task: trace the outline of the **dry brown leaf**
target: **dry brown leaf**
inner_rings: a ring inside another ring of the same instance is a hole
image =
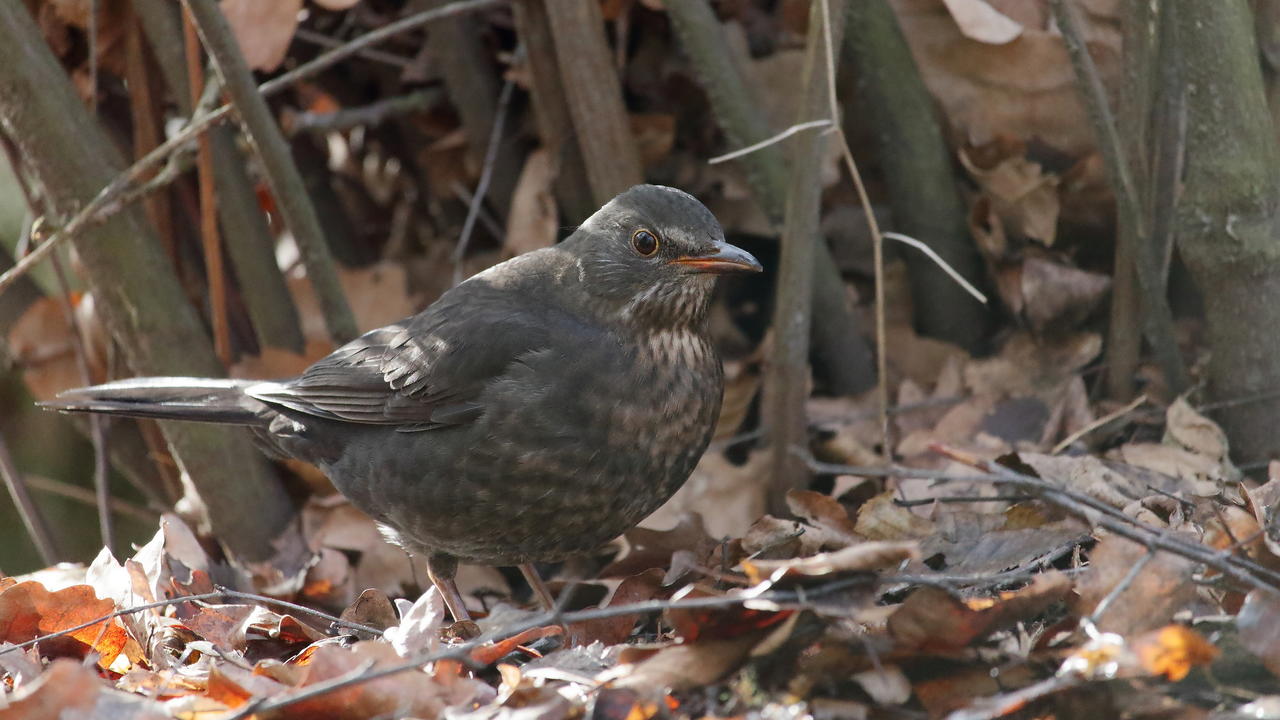
[[[556,172],[550,151],[541,147],[531,151],[526,158],[512,197],[505,233],[504,254],[509,257],[553,245],[556,240],[559,224],[558,206],[553,193],[553,188]]]
[[[1051,328],[1074,328],[1090,316],[1111,288],[1110,276],[1078,269],[1046,257],[1032,255],[1026,258],[1020,266],[1020,276],[1021,313],[1034,331],[1042,333]]]
[[[23,377],[30,392],[36,400],[48,400],[61,391],[84,384],[76,358],[73,332],[60,301],[53,298],[43,297],[36,300],[14,323],[7,333],[7,343],[15,363],[23,369]]]
[[[1227,458],[1229,449],[1227,437],[1223,431],[1216,423],[1197,412],[1187,403],[1185,397],[1179,397],[1171,404],[1166,412],[1166,437],[1189,451],[1220,462]]]
[[[742,566],[755,583],[767,576],[775,582],[787,576],[798,576],[813,577],[845,572],[861,572],[895,566],[905,560],[919,559],[919,551],[916,542],[865,542],[836,551],[788,560],[757,560],[743,561]]]
[[[642,527],[654,529],[674,527],[687,513],[697,513],[704,519],[707,533],[717,538],[741,536],[764,511],[767,486],[763,469],[767,459],[764,452],[753,452],[744,465],[736,465],[719,452],[713,450],[704,454],[688,480],[671,499],[641,523]]]
[[[16,584],[0,592],[0,642],[19,644],[49,634],[63,631],[93,620],[110,616],[116,609],[113,601],[98,598],[90,585],[76,585],[52,593],[39,583],[29,581]],[[91,652],[97,652],[99,666],[109,668],[126,646],[128,637],[123,628],[111,618],[62,636],[41,641],[40,653],[47,657],[71,657],[82,659]]]
[[[1100,630],[1130,636],[1158,628],[1169,622],[1173,615],[1194,599],[1196,591],[1192,579],[1195,564],[1184,558],[1168,553],[1156,553],[1122,593],[1116,596],[1097,623]],[[1113,591],[1138,562],[1148,554],[1147,548],[1118,536],[1106,536],[1090,554],[1090,569],[1077,583],[1077,607],[1079,615],[1090,615],[1100,601]]]
[[[1023,29],[1021,25],[997,10],[983,0],[942,0],[963,35],[979,42],[998,45],[1010,42],[1022,34]]]
[[[350,606],[342,612],[340,618],[345,621],[376,628],[382,630],[395,625],[399,622],[394,606],[385,593],[375,588],[369,588],[364,590]]]
[[[854,522],[849,518],[847,509],[840,502],[828,495],[808,490],[793,490],[787,491],[786,500],[790,511],[815,527],[824,531],[842,545],[857,543],[861,540],[856,531]]]
[[[53,718],[88,717],[104,688],[95,672],[70,659],[62,658],[53,661],[43,673],[32,683],[19,686],[3,700],[7,704],[3,713],[6,720],[48,720]]]
[[[916,540],[930,537],[936,530],[934,523],[895,503],[896,491],[886,491],[862,505],[858,512],[855,529],[858,534],[871,540],[895,541],[900,540]]]
[[[962,164],[978,184],[984,196],[989,198],[991,208],[1001,220],[1007,233],[1037,241],[1048,247],[1054,243],[1059,212],[1058,181],[1056,176],[1045,173],[1039,164],[1031,161],[1022,154],[1020,145],[1007,148],[1009,154],[990,165],[980,165],[976,157],[985,154],[982,149],[962,149],[959,154]],[[1002,147],[999,154],[1003,154],[1007,149]]]
[[[936,0],[893,0],[892,4],[928,89],[940,103],[948,123],[966,141],[980,145],[1003,135],[1026,140],[1037,138],[1070,155],[1082,155],[1095,146],[1095,139],[1081,103],[1075,77],[1060,34],[1051,27],[1042,3],[1002,2],[998,9],[1023,24],[1023,32],[1015,40],[999,45],[985,44],[965,36],[943,3]],[[1112,7],[1090,5],[1081,16],[1085,39],[1105,86],[1115,87],[1120,77],[1122,39],[1117,14]],[[1034,17],[1016,11],[1024,5],[1041,6]]]
[[[1002,628],[1037,615],[1067,595],[1071,589],[1071,583],[1065,575],[1055,571],[1037,576],[1030,585],[1015,592],[1003,593],[998,598],[961,601],[946,591],[933,587],[924,587],[912,592],[887,621],[889,634],[905,650],[936,651],[953,651],[966,647],[972,642]]]
[[[1260,589],[1255,589],[1249,592],[1235,620],[1241,643],[1262,661],[1265,666],[1275,675],[1280,676],[1280,598],[1275,593]]]
[[[246,61],[251,69],[271,72],[278,68],[283,61],[297,27],[303,0],[273,0],[269,2],[258,0],[221,0],[221,9],[233,31]]]
[[[596,641],[611,646],[623,642],[629,637],[636,623],[642,617],[639,613],[621,616],[576,622],[566,626],[571,646],[586,646]],[[601,603],[599,607],[617,606],[650,600],[662,594],[662,584],[664,573],[661,568],[651,568],[643,572],[624,579],[613,588],[606,600]]]
[[[460,704],[493,699],[493,690],[483,683],[465,678],[455,678],[448,682],[440,682],[421,672],[406,672],[355,685],[306,701],[292,705],[280,711],[277,717],[313,720],[333,718],[366,718],[378,716],[396,716],[441,717],[446,708]],[[297,688],[303,688],[365,670],[379,668],[399,663],[403,660],[388,643],[377,641],[363,641],[348,647],[326,644],[316,646],[300,669]]]
[[[742,663],[756,645],[768,634],[768,630],[758,630],[731,637],[666,647],[636,665],[617,680],[614,686],[623,688],[685,690],[709,685],[723,677]]]
[[[286,692],[288,687],[268,677],[258,674],[229,662],[211,663],[206,688],[206,695],[229,708],[237,708],[252,699],[269,698]]]

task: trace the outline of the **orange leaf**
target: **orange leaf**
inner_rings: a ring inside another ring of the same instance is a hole
[[[1162,675],[1175,682],[1184,678],[1193,666],[1210,664],[1220,651],[1197,632],[1179,625],[1170,625],[1140,636],[1130,644],[1143,668],[1154,675]]]
[[[0,642],[23,643],[45,635],[62,631],[111,614],[117,609],[111,600],[99,599],[90,585],[77,585],[52,593],[39,583],[27,580],[0,591]],[[48,657],[70,656],[83,659],[92,650],[99,654],[98,664],[104,668],[109,667],[123,649],[128,639],[126,632],[111,618],[63,636],[43,641],[39,644],[41,654]]]

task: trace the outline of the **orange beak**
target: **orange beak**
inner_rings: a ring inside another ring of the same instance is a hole
[[[760,272],[762,267],[758,260],[749,253],[735,246],[722,242],[718,242],[713,253],[701,255],[680,257],[670,262],[688,268],[691,272],[721,274],[743,272]]]

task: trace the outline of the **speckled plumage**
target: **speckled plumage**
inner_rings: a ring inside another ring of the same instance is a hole
[[[707,336],[707,312],[716,273],[760,268],[752,257],[725,243],[715,218],[692,196],[667,188],[638,185],[607,204],[563,243],[506,261],[458,285],[417,316],[370,332],[332,353],[294,379],[272,382],[141,379],[69,392],[55,408],[249,424],[271,451],[317,464],[355,505],[387,527],[407,547],[438,559],[505,565],[554,560],[598,546],[625,531],[666,501],[685,481],[707,445],[719,410],[723,386],[721,364]],[[654,255],[645,257],[632,243],[639,228],[662,239]]]

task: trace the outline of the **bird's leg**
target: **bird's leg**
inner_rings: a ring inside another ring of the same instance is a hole
[[[427,556],[427,573],[429,578],[439,591],[455,622],[466,622],[471,621],[470,615],[466,609],[461,595],[454,580],[457,566],[457,559],[449,555],[441,553],[434,553]]]
[[[554,609],[555,605],[555,600],[532,563],[526,563],[518,566],[522,574],[545,609],[550,610]]]

